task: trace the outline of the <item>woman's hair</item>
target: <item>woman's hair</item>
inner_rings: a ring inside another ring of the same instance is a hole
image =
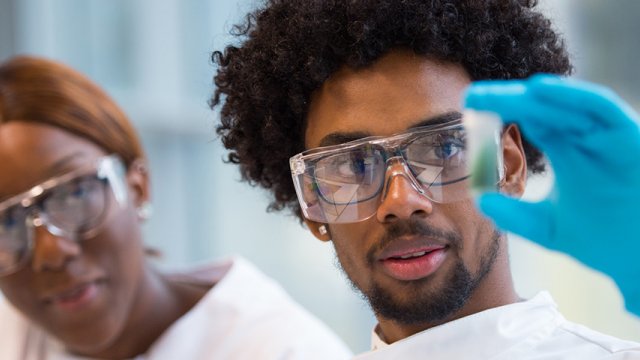
[[[210,102],[212,109],[224,102],[217,131],[229,152],[228,161],[239,164],[243,179],[270,190],[274,197],[269,210],[278,210],[288,207],[300,216],[288,163],[289,157],[304,150],[304,127],[311,96],[332,74],[342,67],[360,68],[368,66],[393,49],[400,48],[410,49],[416,54],[462,65],[473,80],[524,78],[538,72],[569,74],[572,69],[563,41],[552,28],[549,20],[533,9],[537,2],[529,0],[281,0],[267,0],[263,7],[248,15],[244,23],[234,27],[233,33],[240,42],[213,53],[212,59],[218,67],[214,81],[217,88]],[[529,171],[538,172],[545,170],[542,154],[526,141],[524,145]]]
[[[65,65],[46,59],[24,56],[19,56],[8,60],[0,65],[0,124],[15,121],[20,121],[45,124],[59,128],[91,141],[108,153],[118,154],[128,168],[135,159],[144,157],[142,145],[133,126],[124,113],[106,93],[85,76]]]

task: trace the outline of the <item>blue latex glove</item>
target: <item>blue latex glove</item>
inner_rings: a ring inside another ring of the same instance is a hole
[[[640,134],[638,114],[610,90],[591,83],[565,80],[549,75],[537,75],[525,81],[483,81],[472,84],[466,95],[466,107],[499,113],[506,123],[512,122],[519,125],[524,136],[548,156],[555,174],[554,188],[546,199],[534,204],[492,193],[483,194],[478,200],[479,208],[496,222],[498,227],[525,237],[546,247],[569,254],[588,266],[610,275],[621,289],[628,310],[640,316]]]

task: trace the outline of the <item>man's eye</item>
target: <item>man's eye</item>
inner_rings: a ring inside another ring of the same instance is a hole
[[[437,146],[434,149],[434,153],[438,159],[439,158],[445,160],[449,159],[461,153],[463,149],[462,145],[455,142],[448,142]]]
[[[344,176],[350,176],[354,174],[353,168],[351,162],[341,162],[337,167],[337,171],[339,175]]]
[[[357,159],[352,159],[341,162],[337,167],[339,174],[343,176],[355,176],[363,174],[365,172],[367,164],[365,159],[359,158]]]

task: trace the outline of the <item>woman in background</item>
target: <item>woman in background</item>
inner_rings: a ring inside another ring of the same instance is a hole
[[[100,89],[84,76],[61,64],[38,58],[16,57],[0,66],[0,289],[8,302],[0,302],[0,359],[69,359],[88,358],[111,359],[346,359],[350,354],[343,344],[320,322],[292,301],[280,287],[241,258],[234,258],[182,274],[163,274],[147,264],[140,226],[148,215],[149,193],[149,176],[142,147],[133,127],[119,107]]]

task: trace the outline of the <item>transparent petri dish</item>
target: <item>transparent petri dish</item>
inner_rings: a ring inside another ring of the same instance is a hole
[[[470,190],[474,197],[486,192],[494,192],[498,190],[498,186],[504,175],[503,159],[501,145],[501,136],[503,124],[499,115],[493,112],[481,111],[466,109],[463,114],[463,125],[466,131],[467,144],[467,163],[471,174],[470,181]]]

